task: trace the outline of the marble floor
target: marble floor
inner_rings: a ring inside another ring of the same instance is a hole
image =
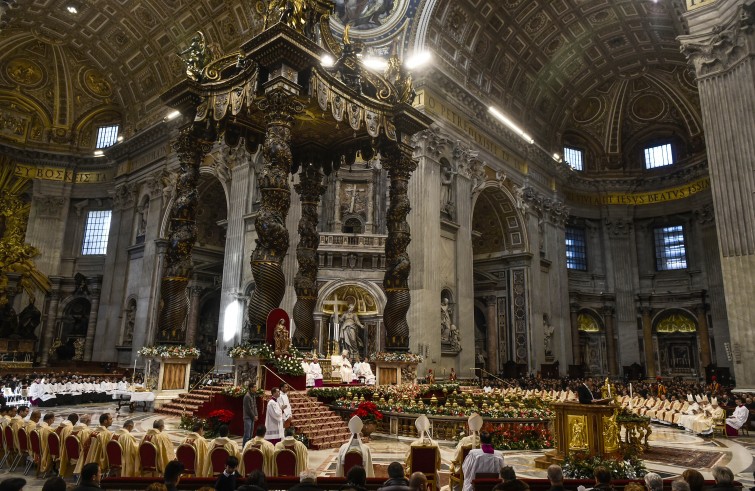
[[[724,465],[731,468],[737,480],[743,483],[746,488],[752,487],[755,468],[755,437],[721,438],[702,438],[680,430],[660,425],[654,425],[650,441],[652,447],[691,450],[701,452],[713,452],[714,465]],[[139,437],[152,427],[153,420],[165,419],[166,429],[172,441],[177,444],[183,439],[187,432],[178,428],[180,418],[138,410],[132,414],[126,407],[117,412],[114,404],[101,403],[86,406],[49,408],[56,416],[55,426],[70,413],[92,414],[92,421],[97,421],[100,414],[104,412],[115,414],[113,429],[120,428],[126,419],[135,420],[135,435]],[[403,461],[412,439],[407,438],[376,435],[369,444],[372,451],[373,463],[377,466],[386,466],[394,460]],[[543,454],[537,451],[504,451],[505,462],[514,467],[519,477],[545,478],[545,471],[534,467],[534,458]],[[309,451],[309,465],[320,475],[334,475],[337,449]],[[666,478],[679,475],[686,468],[679,466],[646,460],[646,467]],[[441,474],[447,473],[454,446],[453,442],[440,442],[442,462]],[[43,481],[30,475],[28,479],[27,491],[35,491],[41,488]],[[0,480],[10,476],[7,467],[0,471]],[[700,470],[707,479],[712,478],[709,467]],[[20,471],[12,474],[21,476]]]

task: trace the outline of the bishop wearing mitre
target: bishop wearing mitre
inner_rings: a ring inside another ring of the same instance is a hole
[[[430,422],[426,415],[423,414],[418,417],[415,423],[418,433],[418,439],[412,442],[409,447],[435,447],[436,451],[435,456],[435,483],[437,484],[439,481],[438,471],[441,464],[440,450],[438,444],[431,439],[429,432],[430,426]],[[413,471],[412,466],[412,452],[410,448],[405,458],[406,468],[406,475],[411,475]]]
[[[111,439],[112,433],[107,429],[112,423],[112,418],[109,413],[102,413],[99,418],[100,426],[93,430],[90,434],[86,443],[82,442],[82,455],[87,456],[84,458],[80,458],[77,463],[74,474],[80,475],[83,465],[91,463],[98,463],[101,469],[106,469],[108,461],[105,448],[107,443]]]
[[[166,464],[175,459],[175,451],[172,443],[167,434],[164,433],[164,422],[161,418],[153,422],[153,428],[149,429],[142,439],[140,445],[146,442],[152,443],[156,447],[157,453],[156,466],[159,474],[163,474]]]
[[[338,452],[336,474],[337,477],[344,477],[344,464],[346,454],[350,451],[355,450],[361,452],[363,465],[365,469],[367,477],[374,477],[374,471],[369,447],[361,441],[359,434],[363,427],[363,422],[359,417],[355,416],[349,420],[348,426],[352,436],[349,440],[341,446]]]
[[[113,433],[112,440],[118,442],[122,450],[122,461],[121,476],[126,477],[139,477],[141,473],[140,459],[138,451],[138,442],[132,434],[134,427],[134,420],[126,420],[122,428]]]
[[[208,477],[207,470],[207,463],[209,452],[209,443],[204,437],[204,424],[201,422],[196,422],[192,428],[192,432],[188,434],[182,443],[183,444],[192,446],[195,450],[196,457],[195,470],[196,477]]]

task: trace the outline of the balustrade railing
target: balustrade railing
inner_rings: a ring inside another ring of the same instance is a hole
[[[384,250],[387,235],[367,234],[326,233],[320,233],[320,241],[319,250],[341,249],[345,248],[352,249]]]

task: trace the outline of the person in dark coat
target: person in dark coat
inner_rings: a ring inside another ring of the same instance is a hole
[[[359,465],[354,465],[349,471],[346,476],[347,480],[347,484],[343,485],[340,491],[366,491],[366,473],[365,468]]]
[[[164,483],[168,491],[176,491],[182,473],[185,469],[184,465],[178,460],[174,460],[167,463],[165,467],[164,474]]]
[[[548,491],[565,491],[563,483],[563,473],[562,469],[559,465],[553,464],[548,467],[547,472],[547,476],[551,485]]]
[[[403,466],[398,462],[392,462],[388,467],[388,473],[389,479],[385,481],[382,487],[377,491],[410,491],[409,483],[408,479],[406,479]]]
[[[79,485],[72,490],[75,491],[99,491],[103,488],[100,487],[101,472],[100,465],[95,462],[83,465],[81,472]]]
[[[579,400],[579,404],[591,404],[595,398],[590,387],[592,386],[592,378],[587,378],[582,385],[577,386],[577,393]]]
[[[728,467],[722,466],[714,466],[712,469],[712,474],[716,483],[715,486],[709,488],[705,491],[730,491],[734,489],[733,480],[734,482],[734,476],[732,471]]]
[[[248,383],[247,391],[243,398],[243,414],[244,434],[241,448],[243,449],[246,444],[252,437],[252,435],[254,424],[258,419],[256,395],[257,389],[253,383]]]
[[[214,486],[216,491],[235,491],[236,487],[236,482],[239,476],[240,476],[237,470],[239,462],[235,456],[229,456],[227,460],[225,469],[218,478]]]
[[[603,490],[608,491],[614,489],[611,483],[611,474],[609,470],[601,466],[599,466],[594,469],[594,475],[596,484],[593,488],[593,490]]]

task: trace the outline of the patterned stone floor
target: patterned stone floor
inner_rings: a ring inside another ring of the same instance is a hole
[[[755,437],[723,438],[701,438],[679,430],[655,424],[650,441],[655,453],[663,455],[663,449],[670,448],[677,452],[683,451],[699,453],[709,462],[730,467],[738,480],[748,488],[754,485],[753,478],[755,451]],[[125,407],[117,413],[115,405],[103,403],[85,406],[49,408],[56,416],[55,426],[72,411],[82,414],[91,413],[93,422],[98,420],[100,414],[107,412],[115,413],[113,429],[120,428],[126,419],[135,420],[135,436],[141,437],[156,419],[164,418],[167,431],[172,441],[177,444],[184,438],[187,432],[178,428],[180,418],[136,410],[133,414]],[[395,460],[403,461],[412,439],[383,436],[376,436],[370,443],[377,476],[381,475],[389,463]],[[535,451],[505,451],[504,456],[506,463],[513,466],[520,477],[545,478],[545,471],[534,467],[534,458],[543,454]],[[309,465],[320,475],[335,475],[337,449],[309,451]],[[673,459],[665,458],[663,462],[646,460],[646,467],[666,478],[679,475],[686,467],[673,464]],[[453,455],[454,445],[450,442],[440,444],[442,458],[441,481],[447,481],[449,462]],[[27,475],[27,491],[38,491],[44,482]],[[710,468],[699,468],[706,478],[711,478]],[[0,479],[10,476],[7,469],[0,470]],[[237,438],[240,445],[242,438]]]

